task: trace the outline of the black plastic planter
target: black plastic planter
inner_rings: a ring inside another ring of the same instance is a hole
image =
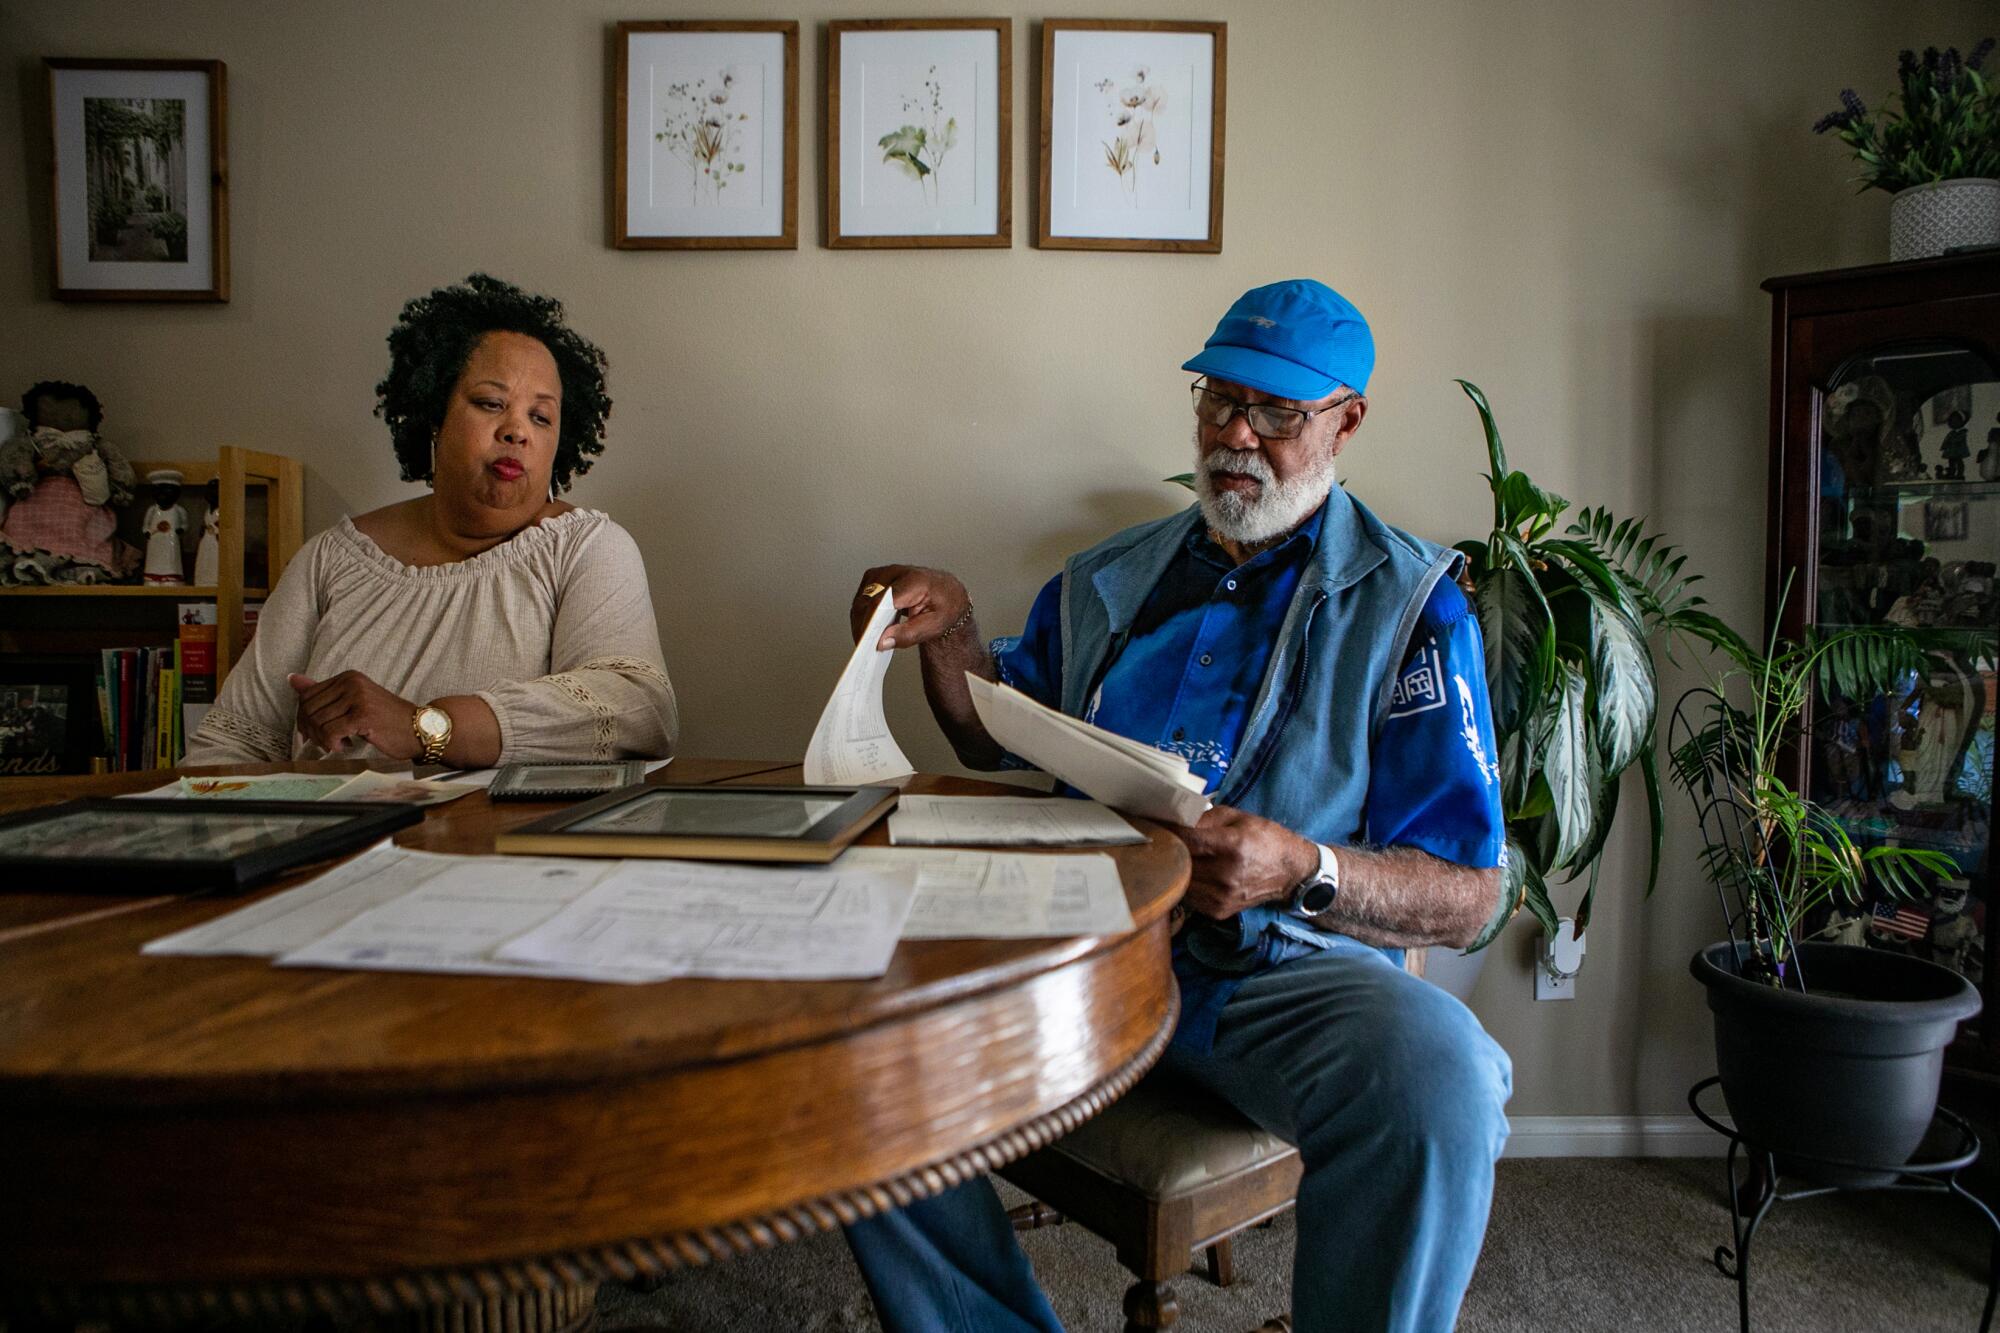
[[[1834,1184],[1885,1183],[1883,1173],[1815,1169],[1804,1157],[1891,1167],[1907,1162],[1921,1142],[1935,1112],[1944,1051],[1959,1023],[1980,1011],[1980,997],[1971,982],[1940,965],[1879,950],[1815,942],[1798,946],[1809,991],[1778,990],[1738,976],[1736,947],[1724,941],[1696,953],[1690,969],[1706,988],[1714,1020],[1717,1063],[1726,1103],[1739,1133],[1750,1143],[1781,1154],[1781,1169]]]

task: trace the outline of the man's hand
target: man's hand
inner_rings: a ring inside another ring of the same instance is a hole
[[[412,717],[420,705],[397,696],[362,673],[349,670],[321,682],[300,674],[289,674],[288,681],[299,697],[297,732],[307,740],[332,753],[339,753],[350,739],[366,742],[388,757],[401,760],[416,758],[422,751],[412,727]]]
[[[887,587],[902,618],[883,632],[877,647],[884,650],[920,645],[936,639],[957,624],[971,604],[963,583],[946,571],[898,565],[871,568],[865,572],[850,609],[851,630],[857,642],[866,628],[881,589]]]
[[[1226,806],[1214,806],[1195,825],[1170,828],[1186,845],[1192,859],[1191,879],[1183,901],[1191,911],[1223,920],[1259,903],[1282,898],[1318,868],[1318,850],[1312,842],[1273,821]]]

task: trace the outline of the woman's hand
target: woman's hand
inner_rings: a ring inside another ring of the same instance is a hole
[[[388,757],[400,760],[413,759],[422,752],[411,722],[420,705],[397,696],[360,672],[349,670],[321,682],[300,674],[289,674],[288,681],[299,697],[296,727],[301,736],[331,753],[340,753],[351,739],[369,744]]]
[[[962,627],[970,606],[969,595],[958,577],[941,570],[895,565],[868,569],[850,608],[851,629],[857,641],[867,626],[881,592],[886,588],[902,618],[885,630],[877,647],[884,650],[914,646],[940,638],[946,633]]]

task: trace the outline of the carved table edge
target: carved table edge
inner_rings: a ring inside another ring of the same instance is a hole
[[[395,1315],[448,1305],[484,1302],[514,1294],[662,1276],[785,1243],[930,1197],[1037,1151],[1076,1129],[1129,1091],[1163,1054],[1175,1030],[1180,1010],[1178,987],[1170,987],[1163,1023],[1134,1056],[1082,1095],[977,1146],[874,1185],[839,1191],[742,1221],[658,1238],[629,1240],[518,1260],[370,1278],[300,1278],[247,1283],[208,1283],[183,1285],[39,1283],[0,1279],[0,1314],[161,1324],[220,1314],[244,1317]]]

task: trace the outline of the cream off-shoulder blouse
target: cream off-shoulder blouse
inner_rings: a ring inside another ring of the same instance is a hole
[[[642,557],[630,535],[601,511],[575,509],[525,529],[507,541],[462,562],[415,568],[396,561],[346,519],[304,545],[265,604],[254,637],[188,746],[188,765],[325,757],[326,752],[295,733],[296,693],[286,679],[291,672],[324,679],[352,669],[418,704],[449,695],[477,694],[500,722],[501,761],[671,756],[678,732],[677,704],[664,662]],[[371,747],[358,747],[341,757],[382,757]]]

